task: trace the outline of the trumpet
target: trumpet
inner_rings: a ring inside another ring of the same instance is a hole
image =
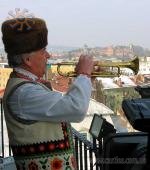
[[[134,57],[134,59],[127,61],[118,62],[102,61],[98,61],[96,65],[94,66],[94,70],[91,75],[91,77],[119,77],[121,74],[121,68],[127,68],[131,69],[134,73],[135,74],[137,74],[139,69],[139,61],[138,57]],[[57,73],[62,76],[67,77],[76,77],[77,75],[75,71],[75,67],[77,64],[77,62],[60,62],[62,63],[52,64],[57,66]],[[70,69],[64,69],[67,68],[70,67]]]

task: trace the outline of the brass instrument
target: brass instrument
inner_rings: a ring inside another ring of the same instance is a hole
[[[134,73],[135,74],[137,74],[139,69],[139,61],[138,57],[136,57],[133,59],[128,61],[120,62],[101,61],[100,62],[99,60],[95,66],[94,65],[94,70],[91,75],[91,77],[116,77],[121,75],[121,71],[120,68],[127,68],[131,69]],[[76,77],[77,75],[75,71],[74,70],[77,63],[75,62],[61,62],[63,63],[51,64],[53,65],[57,65],[57,71],[59,75],[67,77]],[[66,69],[64,72],[64,68],[70,66],[72,67],[72,70],[66,72]],[[97,69],[100,68],[99,70]]]

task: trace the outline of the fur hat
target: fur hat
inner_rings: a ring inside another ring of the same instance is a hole
[[[15,55],[32,52],[43,48],[47,45],[47,36],[48,32],[45,21],[39,18],[17,18],[9,20],[8,20],[2,23],[2,38],[4,45],[6,53],[7,53],[10,55]]]

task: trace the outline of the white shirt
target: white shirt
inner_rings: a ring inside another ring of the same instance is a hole
[[[62,95],[62,93],[54,91],[48,91],[44,88],[38,84],[26,83],[17,88],[9,98],[8,103],[13,114],[15,116],[22,119],[27,120],[43,121],[58,122],[79,122],[83,120],[87,112],[91,95],[92,85],[90,78],[84,75],[79,75],[75,80],[70,88],[66,94]]]

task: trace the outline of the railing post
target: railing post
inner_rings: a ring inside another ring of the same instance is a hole
[[[82,147],[82,141],[79,141],[80,154],[80,170],[83,170],[83,160]]]
[[[84,144],[84,158],[87,158],[87,147],[85,143]],[[84,159],[84,164],[85,170],[87,170],[88,169],[87,164],[88,166],[87,161],[87,159]]]
[[[2,150],[2,157],[4,157],[4,126],[3,117],[4,119],[3,113],[3,109],[2,98],[0,98],[1,102],[1,136]]]
[[[77,165],[77,169],[79,169],[79,165],[78,156],[78,140],[77,136],[74,137],[75,141],[75,149],[76,159]]]
[[[93,160],[92,149],[89,149],[89,153],[90,165],[90,170],[93,170]]]

